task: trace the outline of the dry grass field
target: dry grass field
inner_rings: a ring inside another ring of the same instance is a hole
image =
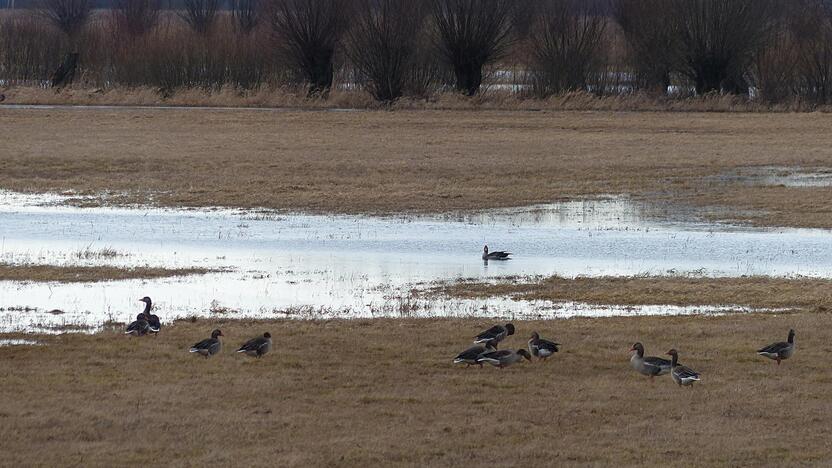
[[[150,279],[210,273],[212,270],[201,268],[171,268],[145,267],[125,268],[110,266],[68,266],[17,264],[10,264],[0,263],[0,281],[33,281],[56,282],[86,282],[109,281],[133,279]]]
[[[566,278],[556,276],[539,279],[533,278],[506,278],[494,283],[471,281],[461,281],[435,287],[427,292],[467,298],[501,297],[510,296],[523,300],[549,300],[554,302],[569,301],[607,305],[661,305],[665,304],[682,306],[725,305],[743,306],[753,308],[792,309],[823,312],[832,309],[832,280],[805,278],[739,277],[710,278],[704,277],[643,276],[629,277],[584,277]]]
[[[832,459],[832,399],[832,376],[828,371],[830,313],[670,318],[581,319],[516,323],[519,332],[506,341],[506,348],[522,347],[534,329],[564,345],[562,351],[545,363],[522,363],[506,369],[453,367],[451,360],[489,320],[395,320],[231,322],[179,322],[165,328],[158,337],[129,338],[116,329],[91,335],[44,336],[45,347],[0,347],[0,432],[4,465],[112,466],[130,464],[185,466],[476,466],[589,465],[698,466],[717,465],[772,466],[825,465]],[[629,347],[639,339],[653,356],[677,347],[682,362],[702,373],[702,381],[691,388],[678,388],[667,375],[652,381],[628,369]],[[757,347],[784,339],[790,326],[797,330],[795,357],[779,366],[755,354]],[[233,353],[233,347],[266,330],[276,336],[276,351],[257,361]],[[226,334],[224,352],[209,360],[187,354],[189,345],[206,337],[215,326]]]
[[[628,193],[634,197],[701,207],[727,207],[734,211],[730,218],[743,218],[760,225],[832,227],[831,187],[794,187],[757,185],[716,177],[744,168],[766,166],[828,170],[832,167],[832,115],[817,113],[790,114],[601,112],[457,111],[363,111],[359,112],[172,109],[0,109],[3,143],[0,147],[0,188],[23,191],[74,190],[82,194],[108,193],[107,203],[152,203],[170,206],[239,206],[351,213],[438,212],[521,205],[604,194]],[[713,210],[713,217],[728,217],[725,211]]]

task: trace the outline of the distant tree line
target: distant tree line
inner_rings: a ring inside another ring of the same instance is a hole
[[[178,0],[173,11],[168,0],[112,0],[103,11],[91,0],[31,0],[30,8],[0,12],[0,84],[46,80],[70,53],[78,53],[76,79],[95,86],[154,86],[162,89],[235,87],[240,89],[297,84],[306,86],[310,95],[326,96],[333,86],[364,89],[381,101],[392,101],[403,96],[424,97],[441,90],[454,90],[470,97],[490,88],[541,98],[577,90],[606,96],[631,92],[684,97],[722,92],[770,102],[798,101],[822,104],[832,103],[832,3],[824,0]]]

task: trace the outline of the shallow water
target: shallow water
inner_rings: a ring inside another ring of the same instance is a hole
[[[571,303],[517,302],[507,298],[482,300],[426,299],[410,291],[434,282],[464,278],[494,279],[502,276],[577,275],[694,274],[715,276],[776,275],[832,276],[832,233],[823,230],[749,229],[698,222],[695,213],[678,213],[677,209],[635,203],[623,197],[514,209],[492,210],[472,214],[429,217],[325,216],[237,210],[173,210],[150,208],[80,208],[61,205],[66,196],[27,196],[0,191],[0,261],[14,263],[225,268],[232,271],[190,277],[77,284],[0,282],[0,330],[53,331],[76,325],[96,326],[107,320],[129,321],[141,310],[137,299],[148,294],[154,299],[156,313],[165,320],[192,315],[218,314],[230,317],[292,317],[453,316],[558,317],[578,315],[621,315],[723,312],[739,308],[611,307]],[[510,249],[516,257],[510,261],[484,263],[480,258],[483,243],[495,250]]]

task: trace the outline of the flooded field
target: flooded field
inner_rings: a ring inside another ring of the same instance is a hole
[[[67,196],[30,196],[0,191],[0,263],[19,264],[142,266],[177,268],[199,267],[224,271],[200,276],[90,283],[49,283],[0,281],[0,329],[7,331],[55,331],[70,328],[83,330],[110,321],[129,321],[141,310],[138,298],[147,295],[154,299],[156,313],[166,321],[187,316],[266,317],[370,317],[455,316],[550,317],[697,313],[741,310],[733,306],[691,308],[663,306],[613,307],[571,303],[517,302],[509,298],[474,300],[425,297],[413,291],[436,282],[464,278],[489,279],[510,276],[563,275],[609,276],[691,274],[709,276],[758,275],[832,277],[832,233],[824,230],[790,229],[753,229],[699,222],[698,213],[640,203],[621,197],[455,215],[412,217],[329,216],[221,209],[192,211],[149,208],[79,208],[63,204]],[[493,250],[511,250],[514,260],[484,263],[479,256],[485,243]]]

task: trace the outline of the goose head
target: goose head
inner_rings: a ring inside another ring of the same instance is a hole
[[[539,340],[539,333],[537,332],[533,332],[530,338],[530,341],[535,340]]]
[[[507,323],[505,326],[505,327],[507,331],[507,335],[513,335],[515,332],[515,328],[513,324],[511,323]]]
[[[642,344],[639,342],[635,342],[637,343],[633,344],[629,351],[632,352],[636,352],[641,356],[642,356],[644,352],[644,348]]]
[[[489,250],[487,245],[485,245],[483,249],[483,252],[486,256],[489,252]]]
[[[794,343],[795,331],[792,329],[789,330],[788,338],[788,342],[790,343]]]
[[[675,357],[678,357],[678,353],[676,349],[672,349],[668,351],[667,354],[668,355]]]
[[[263,336],[263,337],[267,339],[271,339],[272,336],[271,335],[269,332],[265,332]]]
[[[220,329],[216,329],[212,331],[211,336],[211,337],[216,339],[217,338],[220,336],[224,336]]]
[[[527,360],[531,362],[531,356],[529,352],[525,349],[521,349],[523,348],[517,350],[517,354],[523,357]]]
[[[139,300],[139,302],[143,302],[146,304],[151,304],[151,300],[149,297],[145,296]]]

